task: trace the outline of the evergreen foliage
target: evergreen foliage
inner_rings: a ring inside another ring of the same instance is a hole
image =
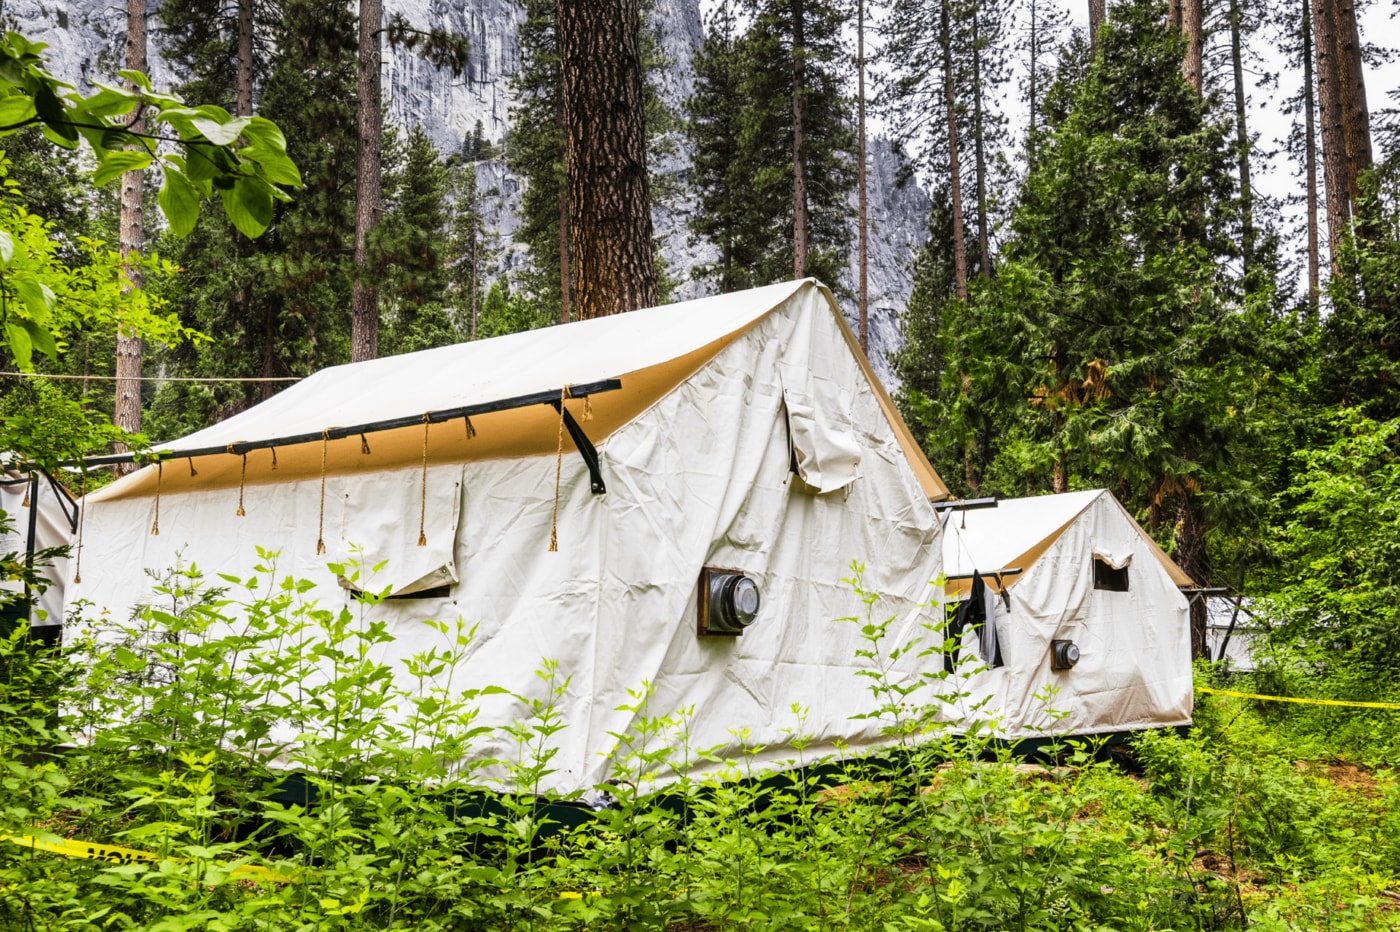
[[[754,2],[738,8],[723,3],[708,21],[706,40],[696,58],[697,90],[688,104],[688,133],[695,152],[693,177],[699,205],[691,230],[715,244],[721,256],[696,274],[727,291],[791,278],[793,262],[793,15],[788,3]],[[841,28],[844,16],[835,4],[810,1],[804,4],[804,127],[809,241],[808,273],[829,283],[838,283],[852,237],[848,199],[854,189],[852,106],[843,91]],[[740,29],[740,13],[749,21]]]

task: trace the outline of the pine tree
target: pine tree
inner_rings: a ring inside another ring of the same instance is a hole
[[[447,314],[449,272],[444,248],[448,235],[448,172],[427,134],[419,127],[413,127],[404,146],[385,147],[385,162],[390,168],[384,179],[385,217],[377,227],[371,246],[374,278],[390,322],[384,348],[386,355],[457,343],[459,336]]]
[[[852,156],[855,148],[850,102],[843,96],[837,63],[841,60],[839,11],[826,3],[802,4],[802,137],[802,184],[798,185],[793,154],[798,151],[793,104],[794,21],[791,8],[779,3],[752,8],[749,26],[739,33],[736,19],[724,6],[709,22],[710,32],[697,60],[697,91],[688,104],[688,132],[695,151],[694,183],[700,206],[691,230],[708,239],[720,250],[718,262],[697,272],[728,290],[791,278],[800,259],[799,228],[806,233],[804,273],[836,283],[851,236],[848,201],[855,175]],[[805,205],[793,196],[798,187],[806,191]]]
[[[1062,117],[1053,120],[1022,190],[1001,272],[992,286],[975,296],[959,319],[945,321],[948,369],[965,379],[976,411],[999,418],[989,474],[1003,486],[1035,469],[1054,487],[1109,486],[1159,532],[1170,528],[1175,558],[1196,581],[1207,584],[1213,574],[1206,544],[1209,528],[1248,483],[1232,456],[1249,435],[1257,361],[1251,345],[1268,328],[1237,302],[1241,288],[1229,275],[1237,218],[1226,129],[1207,117],[1197,92],[1180,76],[1184,38],[1164,28],[1154,2],[1139,0],[1114,6],[1082,80],[1059,92],[1070,102]],[[945,399],[943,409],[971,437],[980,425]],[[1203,643],[1203,617],[1193,618],[1193,642],[1199,652]]]

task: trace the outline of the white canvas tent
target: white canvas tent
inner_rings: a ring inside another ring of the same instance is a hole
[[[978,713],[1008,738],[1034,738],[1046,733],[1088,735],[1189,724],[1193,713],[1188,601],[1178,587],[1193,585],[1108,491],[1098,490],[1000,501],[995,507],[945,511],[943,550],[949,597],[967,598],[973,572],[986,576],[994,597],[996,635],[1003,665],[984,664],[978,655],[976,634],[965,634],[961,659],[969,670],[986,666],[967,681],[971,694],[959,707],[968,708],[985,701]],[[1052,654],[1057,641],[1072,642],[1079,656],[1073,666],[1059,670]],[[1057,690],[1049,700],[1040,699],[1048,686]]]
[[[78,597],[121,619],[149,595],[145,573],[195,561],[205,572],[249,573],[258,546],[281,549],[279,571],[315,581],[322,604],[349,599],[325,564],[362,546],[365,565],[388,561],[366,588],[427,597],[386,602],[372,611],[389,620],[397,640],[384,659],[396,663],[439,635],[420,622],[426,618],[480,624],[458,685],[499,685],[530,695],[544,688],[532,674],[543,658],[555,659],[570,682],[548,790],[588,788],[608,776],[608,757],[632,720],[627,690],[651,681],[653,713],[693,708],[689,744],[740,756],[733,730],[748,729],[747,744],[767,747],[756,764],[787,760],[793,703],[806,706],[812,754],[880,744],[878,725],[850,718],[874,705],[856,668],[857,627],[834,622],[859,606],[842,582],[854,559],[866,564],[866,585],[886,595],[879,609],[900,618],[895,637],[919,630],[941,568],[940,524],[930,502],[947,494],[862,355],[827,288],[804,281],[329,369],[232,418],[162,447],[172,455],[86,497]],[[699,578],[704,567],[740,571],[756,582],[762,598],[756,621],[739,636],[697,636]],[[483,722],[500,724],[522,714],[517,703],[495,696],[483,708]],[[511,757],[505,738],[479,748],[482,756]],[[575,422],[564,424],[554,403],[561,402]]]
[[[66,491],[48,475],[38,470],[22,471],[12,468],[0,473],[0,512],[4,512],[5,527],[0,529],[0,555],[13,554],[25,560],[50,582],[46,591],[37,594],[27,590],[22,580],[0,580],[0,585],[7,593],[7,599],[27,599],[29,603],[29,622],[34,630],[44,629],[46,639],[55,640],[58,628],[63,622],[64,583],[69,569],[66,556],[49,560],[47,566],[35,562],[38,552],[69,545],[76,525],[77,507]]]

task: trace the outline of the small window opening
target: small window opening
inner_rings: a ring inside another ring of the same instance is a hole
[[[1094,558],[1094,589],[1123,592],[1129,591],[1129,565],[1118,568],[1113,567],[1105,560],[1099,557]]]
[[[396,594],[383,597],[380,601],[421,600],[441,598],[446,598],[450,596],[450,584],[403,594]],[[352,597],[358,601],[369,601],[368,594],[358,589],[350,589]]]

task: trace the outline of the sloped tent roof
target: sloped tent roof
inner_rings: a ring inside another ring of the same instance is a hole
[[[480,405],[618,378],[622,388],[592,395],[586,400],[591,418],[581,426],[595,444],[640,414],[768,314],[794,301],[819,302],[836,318],[925,494],[933,501],[948,498],[948,490],[919,447],[840,314],[830,290],[809,279],[467,343],[324,369],[236,416],[157,448],[177,460],[161,469],[160,485],[167,492],[275,481],[323,473],[336,474],[417,464],[425,457],[430,464],[554,453],[559,442],[559,414],[543,403],[472,416],[473,437],[460,418],[428,425],[418,424],[361,436],[299,442],[240,453],[231,446],[308,435],[319,436],[327,430]],[[90,495],[91,502],[152,493],[157,487],[157,469],[150,465]],[[193,457],[188,470],[178,459],[183,453],[213,447],[229,452]],[[586,403],[574,399],[567,406],[579,418]]]
[[[1195,584],[1166,554],[1105,489],[1006,500],[999,502],[996,507],[961,510],[954,508],[945,513],[945,526],[948,530],[943,539],[945,572],[952,576],[979,572],[985,575],[996,570],[1021,569],[1022,574],[1003,577],[1007,588],[1014,586],[1069,527],[1099,498],[1107,496],[1124,518],[1138,530],[1148,547],[1176,585],[1189,587]],[[947,588],[950,594],[965,591],[970,584],[967,580],[952,579]]]

